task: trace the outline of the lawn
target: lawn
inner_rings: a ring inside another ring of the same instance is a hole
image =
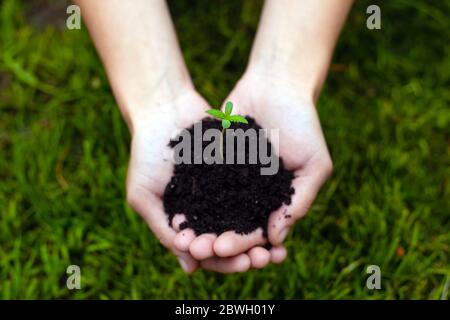
[[[105,74],[84,26],[79,30],[66,30],[65,1],[3,0],[0,5],[0,298],[116,299],[265,298],[292,299],[435,299],[449,298],[450,276],[450,3],[446,1],[378,1],[382,11],[382,30],[366,29],[366,7],[375,2],[360,0],[353,8],[337,47],[328,79],[318,105],[324,132],[334,161],[334,175],[323,188],[310,213],[298,223],[286,243],[290,254],[284,264],[236,275],[222,275],[200,270],[190,277],[183,274],[175,258],[162,247],[143,222],[126,204],[124,190],[130,137],[112,96]],[[169,1],[186,60],[197,88],[214,105],[219,105],[244,70],[259,16],[262,1],[178,1]],[[72,264],[81,266],[82,290],[66,289],[66,267]],[[366,267],[377,264],[381,270],[381,290],[368,290]]]

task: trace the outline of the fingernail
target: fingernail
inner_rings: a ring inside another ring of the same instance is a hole
[[[186,261],[181,257],[178,257],[178,260],[183,270],[187,273],[188,271],[188,265]]]
[[[280,242],[283,242],[287,236],[289,231],[289,229],[290,228],[286,227],[280,231],[279,236]]]

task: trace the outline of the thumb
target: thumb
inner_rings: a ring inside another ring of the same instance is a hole
[[[180,251],[174,247],[174,240],[177,232],[169,226],[167,218],[163,208],[162,200],[152,193],[144,189],[129,187],[127,193],[127,201],[134,210],[139,213],[161,243],[165,247],[176,255],[183,270],[188,274],[192,273],[198,268],[198,263],[189,253]]]
[[[292,183],[295,192],[292,198],[290,206],[284,205],[271,214],[268,221],[268,234],[269,240],[272,245],[279,245],[283,243],[290,229],[296,221],[302,218],[310,209],[321,187],[331,174],[332,168],[331,160],[323,160],[321,164],[316,163],[312,164],[308,167],[313,169],[302,169],[295,172],[295,178]]]

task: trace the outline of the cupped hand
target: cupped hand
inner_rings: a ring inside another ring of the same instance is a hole
[[[162,244],[176,255],[185,273],[192,273],[198,266],[198,262],[188,253],[179,250],[172,244],[177,233],[169,224],[164,210],[162,198],[164,190],[172,175],[173,165],[168,144],[175,132],[191,125],[202,118],[207,107],[207,103],[198,95],[194,92],[188,90],[178,96],[163,103],[152,102],[139,108],[137,112],[132,117],[132,130],[131,153],[129,163],[127,179],[127,200],[131,207],[139,213]]]
[[[176,255],[185,273],[193,273],[197,268],[201,259],[202,268],[224,273],[242,272],[246,271],[251,267],[262,267],[267,264],[270,259],[275,262],[286,256],[282,248],[274,248],[270,252],[264,248],[258,247],[244,253],[243,251],[235,255],[229,255],[225,258],[218,257],[212,249],[211,235],[201,235],[196,237],[192,230],[179,230],[179,224],[184,220],[183,215],[177,215],[172,222],[172,228],[168,223],[167,216],[164,211],[162,199],[166,185],[170,181],[173,171],[172,153],[168,146],[169,140],[179,133],[181,129],[189,127],[206,116],[205,112],[209,107],[206,101],[193,90],[186,90],[170,101],[163,103],[151,103],[136,110],[132,117],[131,124],[132,137],[131,150],[127,179],[127,200],[132,208],[139,213],[162,244]]]
[[[279,130],[279,144],[272,142],[275,151],[282,159],[286,168],[293,171],[295,177],[292,184],[295,190],[290,206],[284,205],[271,214],[268,221],[268,239],[276,250],[280,250],[282,244],[293,224],[308,212],[320,188],[330,175],[332,171],[332,164],[312,97],[302,93],[301,85],[292,80],[279,77],[253,74],[246,74],[238,83],[226,100],[233,102],[234,108],[233,113],[253,117],[262,128]],[[263,244],[267,241],[262,235],[262,231],[260,229],[248,235],[240,235],[232,231],[226,232],[217,237],[210,236],[210,239],[214,239],[212,246],[216,254],[221,257],[234,256]],[[252,254],[259,257],[259,253]]]

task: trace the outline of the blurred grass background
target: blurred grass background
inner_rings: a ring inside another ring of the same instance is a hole
[[[286,242],[290,254],[285,264],[243,274],[225,276],[203,271],[188,277],[183,274],[176,261],[157,241],[140,218],[129,209],[124,199],[124,183],[127,166],[129,135],[114,102],[104,72],[84,26],[81,31],[65,29],[66,1],[33,1],[1,0],[0,10],[0,299],[60,298],[64,299],[105,298],[192,298],[373,299],[447,299],[450,282],[449,144],[450,140],[450,1],[378,1],[382,11],[382,30],[366,29],[366,6],[377,2],[360,0],[353,8],[339,42],[327,82],[318,106],[324,131],[335,163],[334,176],[324,187],[310,213],[297,226]],[[214,105],[219,105],[244,70],[263,1],[169,1],[186,60],[197,88]],[[80,265],[82,275],[82,290],[69,291],[65,285],[67,267],[70,263]],[[366,289],[366,267],[373,264],[381,266],[382,290]]]

